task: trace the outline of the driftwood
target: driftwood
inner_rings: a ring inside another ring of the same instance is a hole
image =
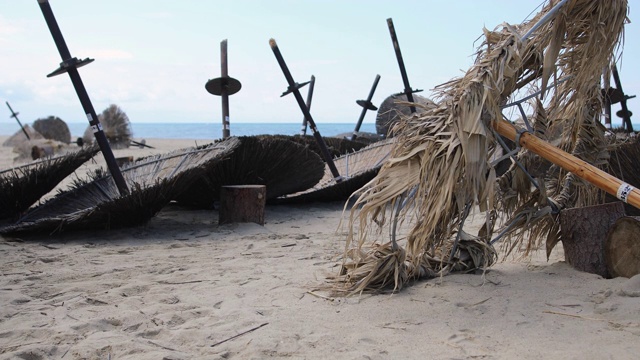
[[[260,225],[264,225],[264,216],[266,200],[266,186],[262,185],[230,185],[221,187],[221,195],[219,215],[219,224],[251,222],[256,223]]]
[[[605,240],[604,253],[606,264],[612,277],[616,277],[620,276],[630,278],[640,273],[640,220],[636,217],[621,217],[611,226]]]
[[[607,278],[612,277],[605,261],[605,242],[609,229],[616,220],[625,216],[623,202],[616,202],[598,205],[578,208],[566,209],[560,212],[560,224],[565,255],[565,260],[577,270],[597,274]]]

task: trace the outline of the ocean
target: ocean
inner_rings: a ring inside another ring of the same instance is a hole
[[[222,138],[222,123],[131,123],[133,140],[138,140],[152,138],[212,140]],[[231,123],[230,132],[232,136],[273,135],[296,135],[300,133],[302,123]],[[316,123],[318,130],[323,137],[328,137],[346,133],[352,133],[355,128],[355,123]],[[0,136],[9,136],[22,130],[16,122],[0,121]],[[72,141],[83,135],[89,123],[79,123],[67,123],[72,136]],[[375,123],[362,123],[360,128],[361,132],[375,133]],[[307,127],[307,135],[312,135],[311,127]]]

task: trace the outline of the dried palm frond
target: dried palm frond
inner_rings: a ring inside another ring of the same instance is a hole
[[[319,155],[305,147],[291,141],[274,136],[247,137],[237,137],[239,144],[238,148],[226,157],[224,161],[213,164],[206,170],[206,174],[185,192],[175,199],[183,205],[191,206],[208,209],[212,208],[215,201],[220,199],[220,190],[222,186],[231,185],[266,185],[266,199],[270,200],[280,196],[305,190],[316,184],[322,177],[324,173],[324,163]]]
[[[77,180],[71,189],[60,194],[41,205],[34,208],[21,218],[14,224],[0,228],[1,234],[12,234],[42,232],[56,233],[65,230],[88,229],[104,229],[133,226],[145,223],[174,198],[191,186],[197,178],[203,176],[206,168],[226,157],[239,146],[238,138],[229,138],[218,143],[196,148],[181,149],[167,154],[155,155],[136,162],[122,169],[122,174],[129,188],[129,194],[121,195],[112,177],[100,169],[88,179]]]
[[[0,171],[0,219],[17,217],[53,189],[64,179],[84,163],[90,159],[99,151],[97,147],[89,147],[75,152],[55,157],[47,158],[28,164]]]
[[[365,187],[352,210],[345,254],[361,253],[372,228],[405,224],[410,227],[406,235],[405,249],[408,268],[419,269],[425,266],[424,253],[438,253],[457,248],[454,234],[465,217],[464,213],[472,206],[478,206],[481,211],[495,211],[501,192],[490,160],[497,137],[493,130],[493,123],[503,119],[503,107],[509,98],[531,88],[542,89],[548,128],[563,128],[559,146],[564,150],[594,164],[601,164],[606,157],[601,131],[596,125],[601,107],[600,77],[603,68],[610,63],[621,38],[627,11],[627,1],[567,0],[558,12],[552,11],[557,1],[547,2],[541,12],[521,25],[503,24],[494,31],[484,30],[485,40],[478,50],[475,63],[464,76],[437,87],[437,104],[422,113],[401,119],[391,130],[398,139],[390,158],[382,167],[376,178]],[[549,217],[550,213],[539,211],[550,203],[530,200],[538,196],[548,197],[555,207],[588,204],[598,198],[597,190],[581,181],[573,174],[552,166],[545,178],[546,185],[532,191],[533,181],[527,180],[514,187],[513,181],[506,182],[519,197],[510,205],[532,215],[529,220],[512,226],[509,234],[530,230],[543,217]],[[363,289],[376,289],[379,285],[365,282],[358,286]],[[422,272],[407,272],[408,280],[420,278]],[[353,261],[365,263],[374,257],[363,256]],[[385,213],[389,211],[396,211],[388,225]],[[380,273],[365,278],[388,278]],[[550,79],[555,81],[556,87],[549,86]],[[487,244],[489,238],[479,238]]]
[[[385,159],[389,156],[394,140],[386,139],[372,144],[357,151],[343,155],[334,159],[334,163],[341,177],[339,183],[334,177],[328,165],[325,165],[324,176],[316,185],[306,190],[296,193],[289,194],[276,199],[272,202],[279,203],[299,203],[319,201],[335,201],[346,200],[356,191],[362,187],[375,177]]]

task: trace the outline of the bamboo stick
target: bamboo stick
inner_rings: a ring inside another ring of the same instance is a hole
[[[527,132],[520,134],[519,145],[572,173],[604,191],[633,206],[640,209],[640,190],[572,155],[567,153]],[[511,123],[505,120],[493,121],[493,128],[501,135],[506,137],[515,142],[517,137],[518,131]]]

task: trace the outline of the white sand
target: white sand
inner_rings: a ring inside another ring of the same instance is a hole
[[[217,211],[191,211],[169,206],[145,226],[112,231],[64,233],[58,237],[0,238],[0,359],[262,359],[266,358],[331,359],[638,359],[640,346],[640,277],[605,280],[593,274],[576,271],[564,262],[560,246],[548,263],[540,253],[527,261],[498,263],[485,275],[449,275],[444,278],[418,282],[394,295],[366,295],[348,298],[328,298],[326,292],[314,291],[338,270],[345,237],[338,229],[343,203],[315,204],[300,206],[267,206],[265,225],[249,224],[217,225]],[[116,157],[130,155],[137,157],[193,145],[195,141],[149,139],[156,150],[133,148],[115,151]],[[13,166],[11,149],[0,147],[0,170]],[[89,164],[78,171],[78,175],[95,165]]]

